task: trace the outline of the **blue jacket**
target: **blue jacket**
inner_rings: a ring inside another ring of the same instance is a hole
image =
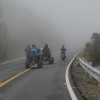
[[[31,56],[37,56],[38,54],[38,49],[36,48],[31,48]]]
[[[61,48],[61,51],[66,51],[66,48]]]

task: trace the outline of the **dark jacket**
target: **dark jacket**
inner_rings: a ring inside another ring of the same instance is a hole
[[[44,47],[42,52],[45,54],[49,53],[49,48],[46,46]]]

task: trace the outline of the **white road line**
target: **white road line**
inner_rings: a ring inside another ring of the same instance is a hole
[[[22,58],[16,58],[18,59],[8,61],[2,62],[1,61],[0,65],[4,65],[10,63],[20,60],[25,59],[25,57],[20,57]]]
[[[68,71],[69,73],[69,68],[74,60],[75,58],[78,54],[76,54],[70,62],[68,66],[67,67],[65,77],[66,82],[68,90],[72,99],[73,100],[78,100],[72,88],[69,80],[69,76]]]

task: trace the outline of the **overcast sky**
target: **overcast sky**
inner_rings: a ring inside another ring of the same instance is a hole
[[[70,44],[74,46],[74,47],[78,45],[81,46],[87,41],[88,41],[91,36],[92,33],[95,32],[100,32],[100,0],[1,0],[2,7],[4,12],[4,15],[6,15],[6,20],[10,20],[7,22],[10,22],[12,18],[13,21],[15,17],[15,12],[18,11],[20,12],[21,9],[28,9],[37,14],[37,16],[38,16],[47,21],[50,21],[53,25],[53,26],[58,32],[65,40],[65,42]]]

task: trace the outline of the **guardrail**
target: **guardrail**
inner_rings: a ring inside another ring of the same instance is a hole
[[[81,60],[84,58],[79,58],[79,63],[87,73],[97,80],[99,83],[100,81],[100,71],[96,69],[90,65],[85,61]]]

